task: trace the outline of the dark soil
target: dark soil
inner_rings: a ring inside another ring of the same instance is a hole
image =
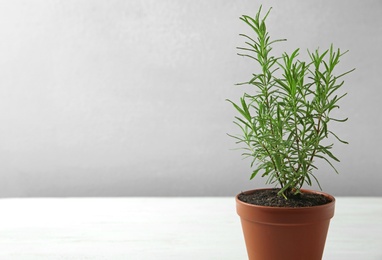
[[[251,204],[263,206],[282,207],[291,207],[295,208],[300,207],[308,207],[322,205],[329,203],[331,200],[320,194],[305,193],[294,195],[289,195],[287,200],[282,196],[277,195],[279,189],[267,189],[265,190],[257,190],[250,194],[246,194],[242,193],[237,197],[242,201]]]

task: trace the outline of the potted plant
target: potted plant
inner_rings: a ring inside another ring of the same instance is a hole
[[[346,94],[337,94],[344,82],[338,80],[353,70],[340,74],[335,74],[336,67],[345,53],[339,49],[335,50],[333,46],[321,53],[318,49],[312,52],[308,51],[309,61],[298,60],[299,48],[289,54],[284,52],[279,58],[271,54],[273,44],[284,40],[271,40],[268,34],[265,21],[271,9],[261,18],[261,6],[254,18],[244,15],[240,18],[253,30],[255,37],[241,34],[245,39],[245,47],[239,47],[239,55],[253,60],[258,66],[258,72],[254,73],[249,81],[237,85],[245,84],[253,87],[252,93],[244,93],[239,102],[229,101],[239,113],[234,122],[243,132],[239,135],[231,135],[244,150],[243,156],[251,158],[251,165],[254,169],[249,179],[259,175],[267,178],[267,184],[273,184],[273,188],[259,189],[242,192],[236,196],[237,212],[240,216],[249,259],[254,260],[287,260],[292,259],[313,260],[322,258],[329,223],[334,214],[335,198],[327,193],[303,189],[304,184],[310,186],[315,182],[322,189],[313,170],[317,170],[316,161],[323,160],[337,172],[332,161],[339,161],[330,150],[334,145],[327,142],[334,140],[347,144],[330,130],[330,122],[344,122],[348,119],[337,119],[332,117],[332,110],[339,108],[338,103]]]

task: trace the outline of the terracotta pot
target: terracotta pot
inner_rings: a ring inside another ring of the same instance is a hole
[[[236,197],[236,206],[237,212],[240,217],[246,245],[249,260],[321,260],[324,248],[330,220],[334,216],[335,201],[334,197],[325,193],[307,190],[300,190],[305,193],[316,193],[324,195],[332,201],[327,204],[318,206],[299,208],[288,208],[261,206],[254,205],[243,202],[238,199],[238,194]],[[254,189],[243,193],[253,193]]]

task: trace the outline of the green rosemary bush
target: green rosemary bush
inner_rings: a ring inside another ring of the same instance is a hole
[[[325,145],[323,141],[331,136],[343,143],[347,143],[339,138],[336,134],[329,130],[330,121],[344,122],[348,119],[337,119],[331,117],[331,112],[338,107],[338,101],[347,94],[337,95],[338,89],[345,83],[340,78],[354,70],[351,70],[339,75],[334,75],[334,70],[339,63],[342,55],[346,53],[334,49],[332,44],[328,50],[321,52],[317,49],[313,52],[308,51],[310,59],[307,63],[298,59],[299,49],[297,49],[290,54],[285,53],[280,57],[271,56],[272,44],[285,40],[271,40],[268,34],[265,21],[271,9],[266,14],[263,18],[260,18],[261,7],[254,18],[244,15],[239,18],[252,28],[256,37],[240,34],[245,40],[245,47],[237,47],[240,51],[238,55],[253,59],[260,67],[259,71],[248,81],[237,85],[249,84],[255,89],[253,94],[244,93],[239,102],[229,101],[239,113],[234,122],[242,131],[242,135],[237,136],[229,135],[236,139],[238,144],[245,144],[239,149],[244,149],[243,156],[252,158],[251,167],[255,167],[250,179],[254,178],[257,174],[268,177],[267,184],[277,184],[280,188],[279,194],[286,198],[291,195],[300,193],[303,184],[312,185],[312,179],[321,187],[312,170],[317,169],[315,165],[316,159],[324,160],[337,172],[332,161],[339,161],[331,151],[333,144]]]

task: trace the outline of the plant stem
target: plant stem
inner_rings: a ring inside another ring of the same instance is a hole
[[[307,166],[306,173],[308,173],[313,161],[313,159],[316,153],[318,144],[319,142],[319,137],[321,133],[320,126],[322,118],[322,114],[320,114],[318,118],[317,128],[315,128],[317,135],[317,142],[314,149],[312,154],[310,158]],[[301,180],[300,186],[301,188],[304,182],[305,178],[304,175],[303,177],[302,175]]]
[[[274,160],[269,151],[266,147],[265,145],[261,144],[262,146],[266,151],[271,160],[272,163],[275,170],[275,172],[276,176],[279,181],[279,183],[282,189],[284,187],[283,182],[280,178],[277,167],[276,162],[275,164]]]

